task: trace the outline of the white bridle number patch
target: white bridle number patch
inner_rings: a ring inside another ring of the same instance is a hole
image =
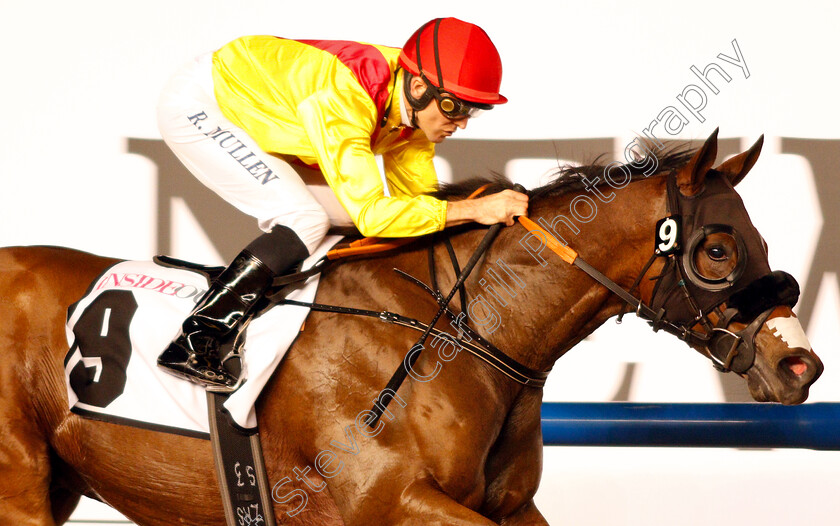
[[[798,319],[794,317],[781,317],[768,320],[766,324],[773,332],[773,334],[787,344],[789,348],[801,348],[810,351],[811,347],[808,339]]]
[[[655,250],[657,255],[664,256],[679,251],[679,224],[676,217],[667,217],[658,221],[656,228]]]

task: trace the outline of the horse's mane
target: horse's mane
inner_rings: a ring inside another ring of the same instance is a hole
[[[571,192],[585,189],[584,179],[592,181],[599,177],[597,186],[605,183],[604,170],[608,164],[601,164],[602,154],[590,163],[578,166],[566,164],[551,174],[552,180],[545,185],[529,190],[529,198],[534,199],[551,196],[559,196]],[[482,186],[489,185],[482,194],[491,194],[507,189],[513,189],[514,183],[501,174],[495,173],[489,176],[475,177],[456,183],[441,183],[437,191],[430,193],[431,196],[444,200],[464,199]],[[660,155],[656,156],[658,163],[658,169],[655,175],[661,175],[684,166],[691,158],[695,151],[686,144],[678,144],[668,148]],[[648,178],[644,172],[649,169],[650,164],[641,160],[633,163],[622,164],[621,167],[630,173],[631,181]]]

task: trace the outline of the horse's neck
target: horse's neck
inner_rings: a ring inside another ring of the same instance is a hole
[[[475,325],[479,331],[513,358],[532,368],[546,370],[565,352],[622,309],[623,303],[605,288],[546,249],[542,253],[543,262],[519,242],[528,235],[520,226],[504,228],[480,265],[476,267],[469,282],[468,304],[495,312],[477,314],[486,316],[484,325]],[[663,177],[635,182],[619,190],[600,189],[605,197],[615,196],[607,202],[592,198],[598,205],[596,216],[586,223],[577,222],[578,234],[562,226],[556,229],[581,258],[628,290],[649,258],[653,247],[655,221],[665,212],[665,187]],[[542,217],[549,225],[559,213],[571,219],[569,204],[580,192],[573,192],[567,196],[542,199],[533,206],[529,216],[536,222]],[[480,239],[479,233],[472,233],[468,242],[458,243],[464,261]],[[495,317],[499,323],[489,324],[488,317]]]

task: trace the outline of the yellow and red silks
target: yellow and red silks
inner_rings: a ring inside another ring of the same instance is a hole
[[[216,99],[225,116],[248,133],[268,153],[294,157],[306,164],[319,166],[324,177],[363,235],[383,237],[412,237],[443,230],[446,216],[446,202],[422,194],[435,188],[437,179],[433,164],[434,147],[421,131],[401,128],[400,105],[403,75],[396,75],[399,49],[348,41],[298,41],[269,36],[248,36],[234,40],[215,52],[213,59],[213,76]],[[387,195],[374,155],[381,155],[390,196]]]

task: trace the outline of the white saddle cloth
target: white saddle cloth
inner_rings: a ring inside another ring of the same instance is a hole
[[[152,262],[126,261],[111,267],[92,284],[89,292],[68,310],[67,334],[70,350],[64,361],[70,409],[74,412],[95,418],[155,429],[201,435],[209,432],[205,391],[202,387],[167,374],[156,363],[157,358],[179,331],[182,322],[208,287],[207,279],[199,273],[160,266]],[[247,381],[225,402],[225,407],[239,426],[250,429],[256,426],[255,402],[277,366],[297,335],[310,309],[303,307],[286,305],[274,307],[251,322],[246,333],[243,374]],[[319,277],[317,273],[288,295],[289,299],[305,302],[314,301]],[[304,263],[303,269],[309,268],[339,240],[340,236],[329,236]]]

